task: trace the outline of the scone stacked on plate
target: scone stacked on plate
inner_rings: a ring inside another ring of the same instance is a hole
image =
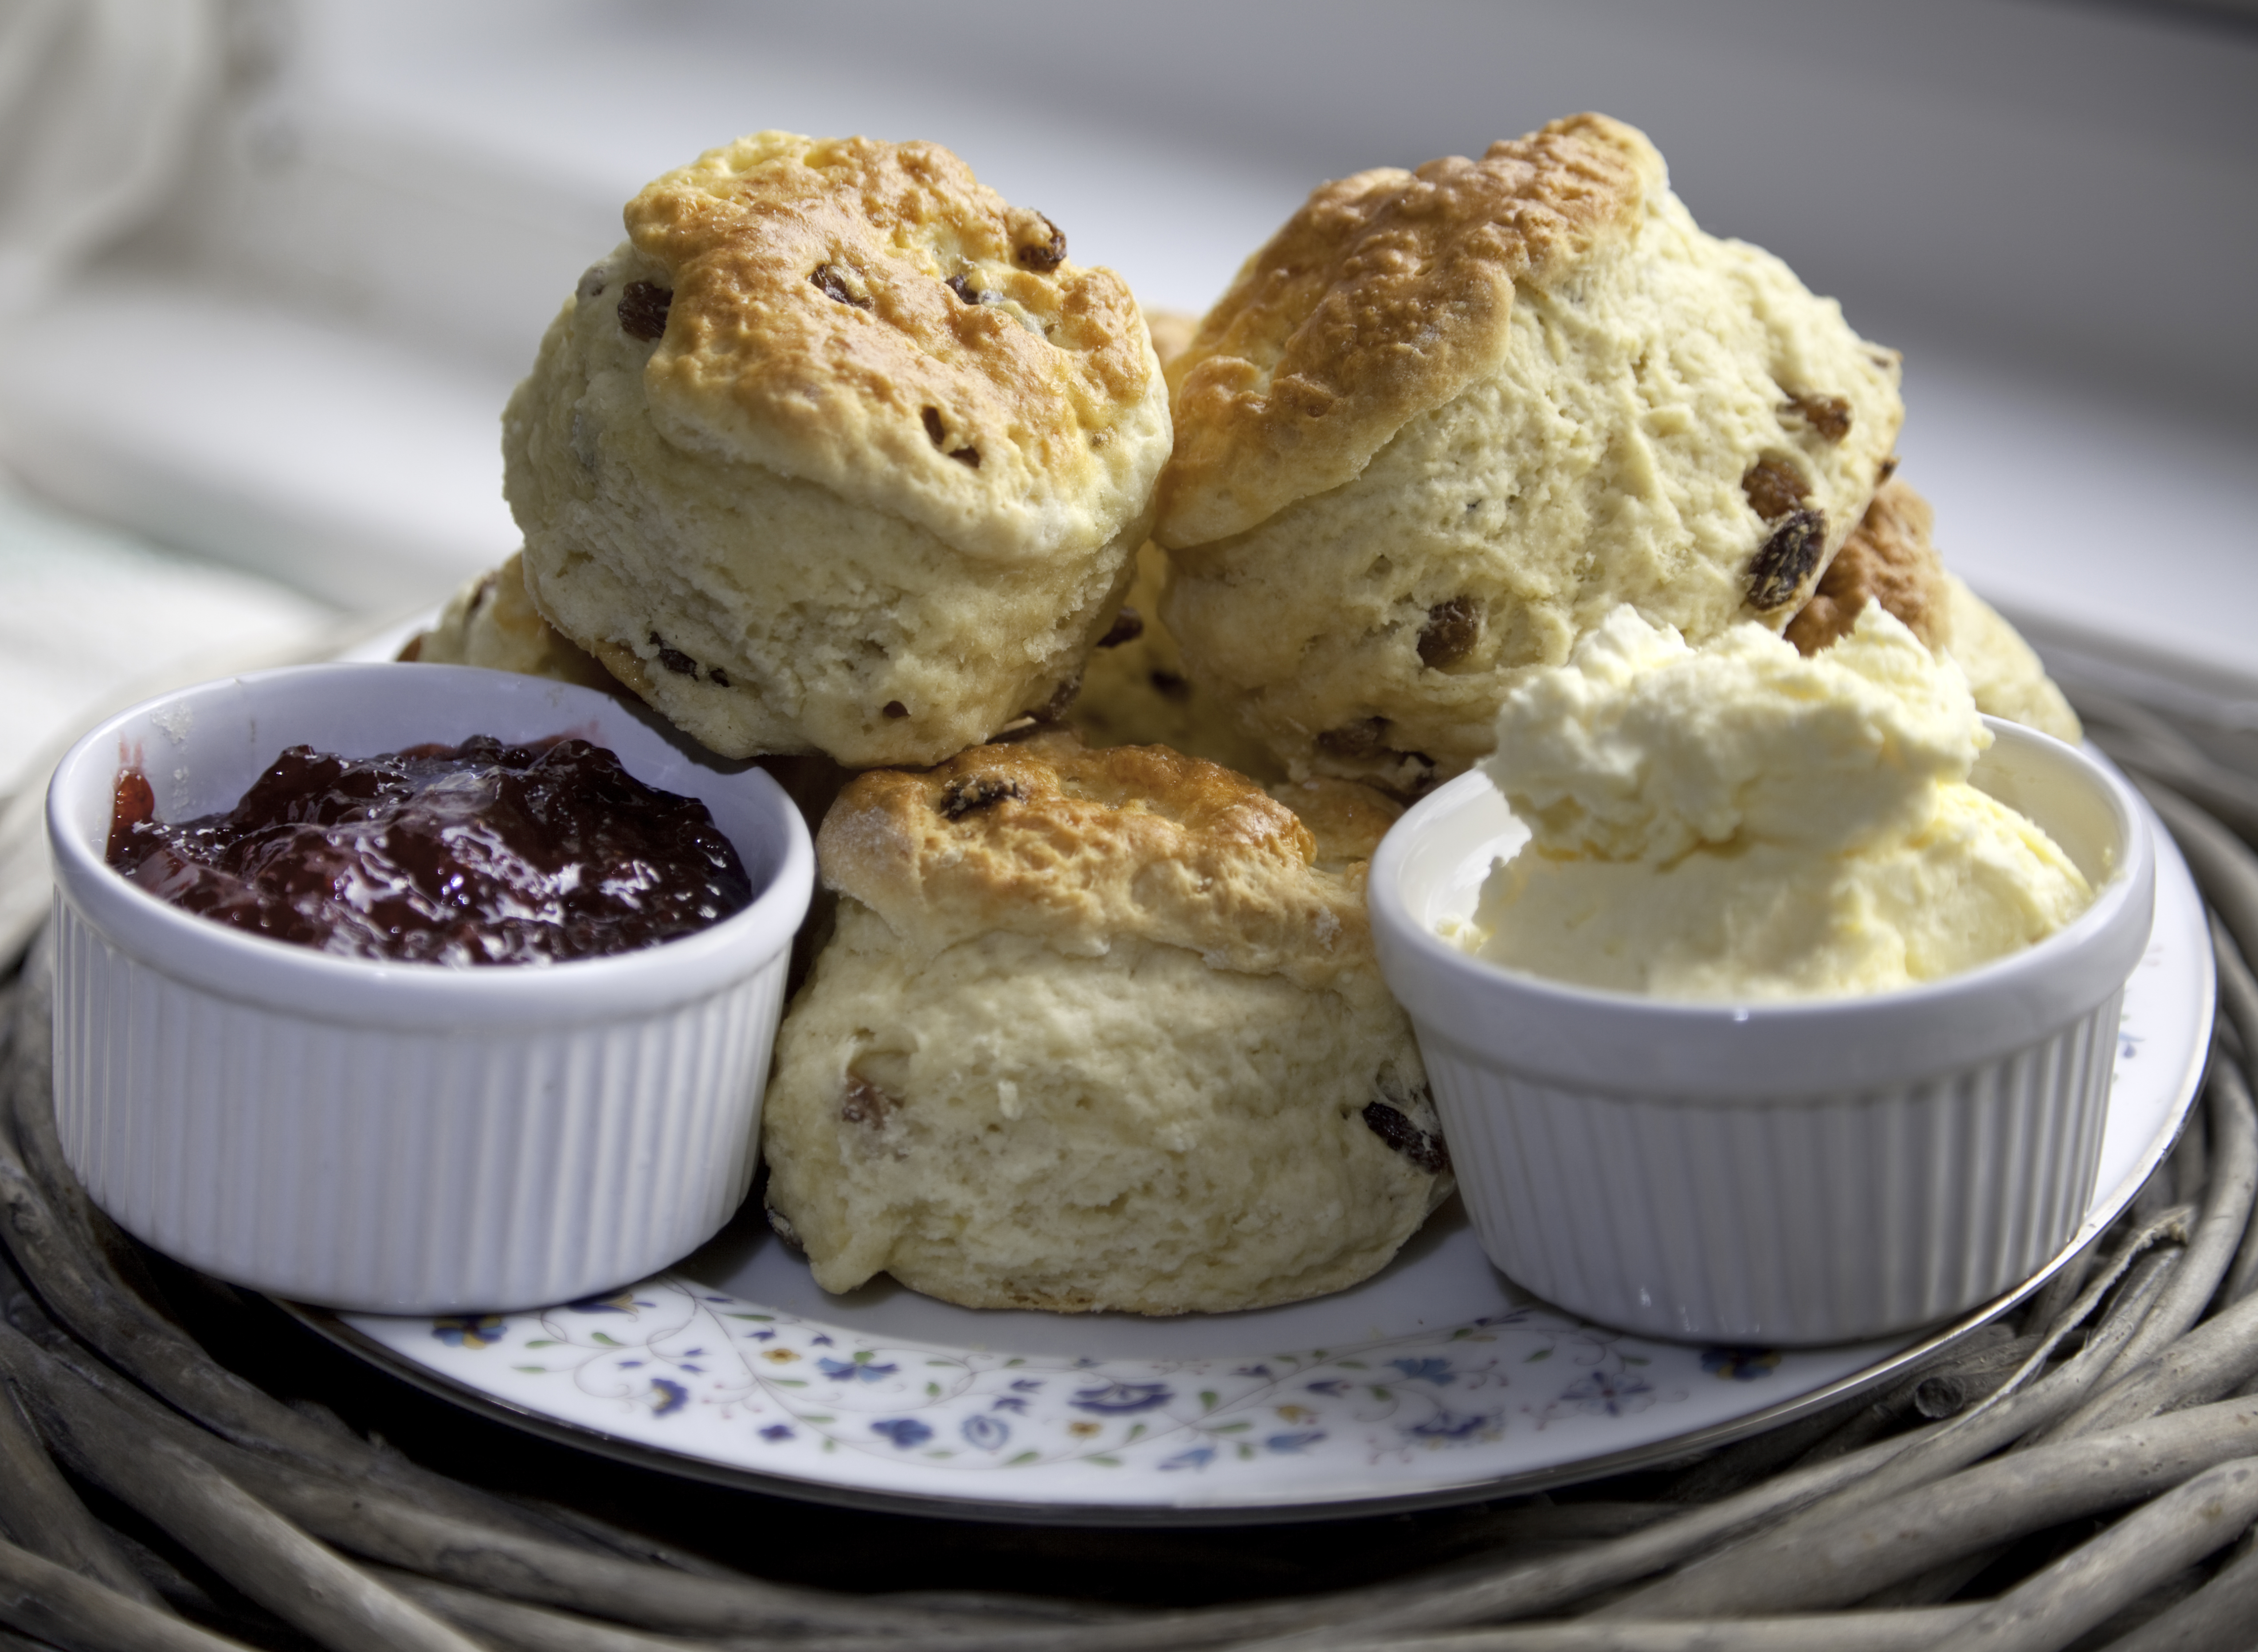
[[[940,761],[1068,695],[1127,585],[1170,438],[1166,390],[1140,314],[1118,276],[1069,261],[1064,235],[1043,215],[1008,205],[940,146],[761,133],[714,151],[649,185],[626,208],[628,240],[582,278],[504,415],[505,489],[525,538],[524,583],[543,615],[677,725],[724,755],[821,750],[849,767]]]
[[[1903,479],[1892,477],[1878,489],[1864,518],[1825,574],[1809,602],[1790,622],[1784,635],[1805,655],[1814,654],[1849,631],[1868,601],[1875,601],[1907,626],[1933,652],[1954,660],[1967,677],[1978,710],[2075,743],[2083,736],[2077,717],[2031,648],[2008,623],[1944,566],[1932,542],[1933,510]]]
[[[1668,188],[1663,159],[1638,131],[1587,114],[1492,146],[1483,157],[1364,173],[1323,186],[1246,265],[1172,367],[1176,436],[1155,532],[1176,568],[1164,613],[1193,677],[1295,774],[1346,774],[1413,791],[1481,756],[1505,682],[1518,668],[1555,663],[1620,602],[1698,641],[1752,614],[1779,627],[1801,606],[1868,506],[1901,422],[1896,353],[1865,342],[1774,257],[1702,232]]]
[[[834,1291],[881,1273],[963,1305],[1167,1314],[1253,1308],[1344,1287],[1379,1270],[1450,1189],[1447,1163],[1409,1024],[1378,976],[1361,898],[1365,864],[1397,807],[1359,780],[1413,792],[1484,752],[1502,687],[1626,600],[1698,639],[1750,613],[1814,648],[1878,599],[2033,720],[2069,715],[2027,649],[1937,564],[1919,499],[1885,479],[1899,415],[1894,355],[1864,342],[1772,258],[1695,229],[1638,133],[1593,115],[1414,173],[1372,172],[1320,188],[1196,328],[1141,316],[1116,276],[1073,266],[1049,219],[1004,203],[938,147],[757,134],[656,181],[628,207],[628,240],[582,278],[504,417],[508,491],[527,549],[452,603],[420,655],[564,677],[604,670],[715,751],[799,762],[836,921],[782,1028],[763,1131],[773,1215]]]
[[[811,752],[866,772],[827,811],[819,843],[834,925],[785,1021],[763,1129],[772,1204],[833,1290],[880,1272],[959,1303],[1173,1313],[1247,1308],[1340,1288],[1381,1267],[1451,1185],[1410,1026],[1377,975],[1360,896],[1364,862],[1396,811],[1380,796],[1340,781],[1290,790],[1291,808],[1240,774],[1149,742],[1167,737],[1259,764],[1262,749],[1184,710],[1171,643],[1123,607],[1171,441],[1166,386],[1146,323],[1117,277],[1074,266],[1049,219],[1004,204],[942,149],[762,133],[656,181],[627,208],[628,240],[584,276],[505,414],[506,490],[527,542],[522,557],[459,594],[419,654],[558,676],[597,663],[694,738],[730,756]],[[1095,754],[1054,721],[1095,653],[1142,697]]]
[[[1253,1308],[1339,1289],[1378,1270],[1449,1191],[1446,1162],[1410,1027],[1377,975],[1363,905],[1363,865],[1396,811],[1366,788],[1330,781],[1286,790],[1294,809],[1232,771],[1154,746],[1090,752],[1062,731],[973,749],[929,771],[869,773],[849,786],[822,826],[818,858],[839,900],[835,931],[784,1026],[763,1123],[770,1208],[828,1290],[849,1291],[883,1270],[909,1287],[967,1306],[1173,1314]]]
[[[1261,743],[1239,727],[1208,691],[1187,676],[1179,647],[1159,615],[1168,568],[1167,554],[1150,540],[1139,551],[1134,579],[1116,622],[1090,656],[1079,691],[1068,709],[1066,720],[1090,745],[1098,747],[1153,742],[1217,762],[1266,782],[1282,778],[1285,771]],[[1189,345],[1199,319],[1171,311],[1147,309],[1144,313],[1163,371]]]
[[[621,685],[603,665],[551,627],[534,606],[522,581],[522,554],[514,554],[499,567],[466,582],[444,606],[435,626],[414,638],[399,656],[405,661],[473,665],[615,691]]]

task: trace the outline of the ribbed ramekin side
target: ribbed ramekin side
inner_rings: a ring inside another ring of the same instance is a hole
[[[97,935],[67,900],[57,900],[56,1113],[65,1153],[93,1198],[131,1233],[181,1260],[238,1283],[309,1301],[408,1312],[503,1308],[559,1301],[632,1281],[692,1251],[726,1221],[749,1187],[763,1079],[786,961],[780,954],[749,975],[664,1014],[558,1029],[525,1026],[434,1040],[306,1021],[232,1001],[141,963]]]
[[[2075,1233],[2092,1192],[2112,1064],[2119,1003],[2115,998],[2034,1045],[2002,1059],[1892,1089],[1836,1095],[1790,1104],[1633,1099],[1537,1083],[1470,1056],[1423,1027],[1422,1046],[1467,1206],[1488,1254],[1508,1275],[1538,1295],[1603,1322],[1661,1336],[1758,1343],[1843,1341],[1926,1324],[1985,1301],[2036,1273]]]

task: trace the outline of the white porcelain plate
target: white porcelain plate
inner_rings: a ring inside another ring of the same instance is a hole
[[[2097,1195],[2079,1235],[2046,1273],[1949,1326],[1910,1336],[1817,1350],[1702,1347],[1645,1340],[1589,1324],[1520,1294],[1489,1266],[1454,1202],[1378,1277],[1331,1298],[1253,1313],[1163,1320],[959,1310],[888,1285],[833,1299],[749,1216],[671,1271],[607,1296],[507,1315],[410,1319],[293,1310],[349,1349],[442,1394],[549,1436],[669,1471],[834,1502],[974,1518],[1126,1525],[1155,1521],[1227,1523],[1330,1517],[1472,1500],[1634,1466],[1750,1433],[1871,1384],[2011,1308],[2120,1214],[2172,1144],[2199,1087],[2212,1010],[2212,964],[2201,905],[2184,865],[2159,826],[2159,894],[2151,947],[2129,985]]]

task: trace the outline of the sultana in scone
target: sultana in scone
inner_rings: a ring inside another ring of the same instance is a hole
[[[498,567],[467,582],[452,595],[433,627],[412,639],[399,656],[405,661],[476,665],[617,691],[621,685],[601,664],[550,626],[532,604],[522,581],[522,553],[516,553]]]
[[[822,876],[839,896],[835,931],[785,1020],[763,1121],[772,1219],[804,1248],[823,1287],[847,1292],[884,1271],[913,1289],[966,1306],[1172,1314],[1255,1308],[1343,1288],[1380,1269],[1450,1189],[1447,1166],[1410,1027],[1378,975],[1363,908],[1364,863],[1396,810],[1367,789],[1331,780],[1285,790],[1291,810],[1240,776],[1157,747],[1088,751],[1065,732],[974,749],[932,771],[864,774],[841,795],[818,839]]]
[[[1118,277],[1068,261],[1064,236],[1041,214],[1008,205],[940,146],[761,132],[650,183],[625,209],[628,239],[582,278],[504,415],[505,491],[526,538],[526,585],[542,613],[671,720],[721,755],[820,750],[849,766],[935,762],[1064,697],[1126,585],[1170,439],[1165,389],[1140,313]]]
[[[1296,774],[1331,771],[1414,790],[1480,756],[1509,673],[1564,660],[1574,642],[1623,601],[1697,641],[1751,615],[1779,627],[1800,607],[1866,507],[1901,420],[1897,355],[1864,341],[1775,257],[1702,232],[1668,188],[1663,160],[1640,132],[1589,114],[1491,147],[1483,159],[1367,172],[1324,186],[1246,265],[1171,368],[1176,436],[1155,533],[1177,564],[1165,615],[1191,671]]]
[[[1868,600],[1877,601],[1936,652],[1955,660],[1965,673],[1979,710],[2075,743],[2083,737],[2078,718],[2037,656],[2012,626],[1945,568],[1932,542],[1933,511],[1926,500],[1899,479],[1885,481],[1807,605],[1789,624],[1784,635],[1807,656],[1849,631]]]

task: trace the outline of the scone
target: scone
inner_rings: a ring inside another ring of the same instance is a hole
[[[1367,172],[1324,186],[1246,265],[1172,366],[1176,435],[1155,534],[1177,564],[1165,616],[1190,669],[1292,770],[1372,777],[1407,791],[1462,769],[1483,752],[1509,673],[1565,660],[1573,642],[1622,602],[1698,641],[1749,616],[1778,628],[1797,612],[1867,506],[1901,421],[1897,354],[1865,342],[1774,257],[1702,232],[1668,188],[1663,159],[1638,131],[1604,117],[1584,114],[1490,148],[1483,159]]]
[[[399,656],[405,661],[476,665],[616,691],[621,685],[600,663],[550,627],[531,603],[522,579],[522,553],[516,553],[498,567],[470,580],[447,602],[435,625],[411,640]]]
[[[1135,574],[1126,601],[1087,663],[1080,689],[1064,719],[1092,747],[1158,743],[1265,780],[1282,778],[1284,771],[1263,745],[1240,729],[1215,698],[1187,677],[1175,641],[1168,632],[1160,611],[1168,569],[1167,556],[1150,540],[1139,551]],[[1168,310],[1146,309],[1144,316],[1163,371],[1190,344],[1198,318]]]
[[[1139,552],[1135,580],[1114,624],[1086,664],[1080,691],[1068,709],[1065,720],[1091,747],[1161,744],[1264,781],[1284,778],[1284,769],[1265,746],[1240,728],[1211,691],[1191,680],[1160,612],[1168,565],[1166,554],[1149,541]]]
[[[1331,781],[1286,793],[1312,824],[1240,776],[1157,747],[1085,751],[1070,734],[1054,732],[977,748],[930,771],[864,774],[842,792],[818,837],[822,876],[839,896],[835,931],[782,1026],[763,1124],[772,1220],[803,1248],[825,1289],[847,1292],[883,1272],[914,1289],[963,1306],[1175,1314],[1256,1308],[1343,1288],[1381,1268],[1449,1190],[1446,1160],[1410,1027],[1378,975],[1363,906],[1364,863],[1396,810],[1369,790]]]
[[[1118,276],[1068,261],[1064,235],[1041,214],[1008,205],[940,146],[761,132],[648,185],[625,209],[628,240],[585,273],[504,415],[505,492],[526,538],[525,583],[541,613],[671,720],[723,755],[820,750],[849,767],[938,762],[1065,694],[1128,583],[1170,436],[1165,389],[1140,312]]]
[[[2066,698],[2020,634],[1945,568],[1932,542],[1933,511],[1926,500],[1899,479],[1886,480],[1805,607],[1789,624],[1784,635],[1807,656],[1848,633],[1869,599],[1878,602],[1937,653],[1954,659],[1967,677],[1978,710],[2075,743],[2082,738],[2082,726]]]

